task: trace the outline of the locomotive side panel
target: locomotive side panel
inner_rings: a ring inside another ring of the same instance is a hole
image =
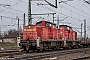
[[[43,31],[41,33],[42,37],[41,38],[45,40],[49,39],[48,38],[48,29],[49,28],[45,27],[41,29],[43,29]]]
[[[77,40],[77,32],[75,32],[75,40]]]
[[[32,39],[36,39],[37,37],[37,32],[36,31],[37,29],[34,25],[33,29],[32,26],[25,26],[23,30],[23,40],[27,40],[27,38]]]
[[[37,32],[36,30],[37,34],[37,38],[40,37],[42,37],[42,27],[37,27]]]
[[[67,29],[65,32],[65,37],[67,41],[69,38],[69,34]]]
[[[70,40],[74,40],[72,39],[73,35],[73,32],[71,28],[70,27],[69,39]]]
[[[57,34],[57,30],[55,29],[53,29],[53,39],[56,40],[57,40],[57,36],[58,38]]]
[[[73,40],[77,40],[75,38],[75,31],[73,31]]]

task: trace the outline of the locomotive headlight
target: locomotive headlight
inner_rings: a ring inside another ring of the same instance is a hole
[[[62,34],[62,32],[59,33]]]
[[[38,39],[40,39],[39,35],[37,38]]]
[[[30,26],[29,27],[30,29]]]

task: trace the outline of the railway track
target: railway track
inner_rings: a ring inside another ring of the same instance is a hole
[[[29,54],[31,53],[27,54],[24,54],[20,56],[14,56],[14,59],[21,60],[40,60],[44,58],[47,58],[60,56],[68,54],[70,54],[82,52],[90,51],[90,48],[83,48],[79,49],[74,49],[70,50],[58,51],[49,52],[39,53],[33,53]]]
[[[7,50],[0,50],[0,57],[11,57],[15,55],[19,55],[19,53],[20,55],[19,48],[13,47]]]
[[[65,50],[57,51],[43,52],[37,53],[39,52],[31,53],[33,52],[29,53],[20,53],[19,50],[10,50],[4,51],[0,51],[0,57],[2,58],[6,58],[3,60],[7,59],[14,60],[40,60],[46,58],[55,57],[64,55],[69,54],[77,53],[82,52],[90,51],[90,48],[81,48],[79,49]],[[81,59],[79,58],[74,58],[73,60],[77,59]],[[85,58],[85,57],[84,56],[84,58]]]
[[[18,50],[9,50],[5,51],[0,51],[0,57],[13,57],[15,55],[20,55],[20,54]]]
[[[74,58],[72,59],[74,60],[81,60],[90,59],[90,56],[82,56],[84,57]]]

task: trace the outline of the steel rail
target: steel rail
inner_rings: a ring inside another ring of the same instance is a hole
[[[21,56],[17,57],[13,57],[15,58],[12,60],[26,60],[24,59],[29,60],[40,60],[40,59],[53,57],[60,56],[68,54],[78,53],[83,52],[90,51],[90,48],[83,48],[79,49],[74,49],[70,50],[58,51],[49,52],[45,53],[46,52],[42,53],[30,54],[23,55],[20,57]]]

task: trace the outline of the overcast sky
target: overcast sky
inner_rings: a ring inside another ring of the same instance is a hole
[[[66,24],[73,27],[73,29],[77,31],[78,33],[79,36],[80,34],[80,29],[76,29],[79,28],[81,28],[81,23],[84,23],[84,21],[82,20],[86,19],[87,23],[86,21],[87,25],[87,34],[88,32],[89,34],[86,35],[90,36],[90,31],[89,32],[90,28],[90,5],[83,0],[78,0],[68,1],[63,3],[63,2],[62,3],[58,3],[58,8],[55,8],[48,5],[47,4],[46,2],[42,0],[43,1],[31,1],[31,6],[32,6],[31,10],[32,12],[30,13],[35,14],[50,13],[56,13],[55,16],[56,18],[54,19],[57,20],[57,16],[59,15],[59,19],[61,20],[64,19],[66,20],[60,22],[67,22],[65,23],[58,23],[61,24]],[[1,16],[0,20],[1,30],[3,32],[13,28],[13,29],[17,29],[17,21],[16,17],[19,17],[20,19],[20,24],[22,27],[23,21],[23,15],[25,12],[26,16],[26,25],[28,25],[28,0],[1,0],[0,3],[0,18]],[[33,24],[35,24],[35,22],[42,20],[44,17],[44,20],[51,21],[52,23],[52,15],[42,15],[44,16],[38,15],[40,16],[32,16]],[[48,0],[49,2],[55,5],[55,0]],[[38,4],[46,4],[44,5],[36,5]],[[60,0],[57,1],[60,2],[62,1]],[[63,1],[67,1],[65,0],[61,0]],[[12,26],[6,26],[8,25],[10,25]],[[13,26],[11,25],[15,25],[16,26]],[[54,22],[57,23],[56,21]],[[86,0],[88,1],[90,0]],[[11,6],[8,6],[9,5]],[[3,16],[5,17],[2,17]],[[69,18],[66,18],[67,17]],[[84,24],[83,25],[84,27]]]

